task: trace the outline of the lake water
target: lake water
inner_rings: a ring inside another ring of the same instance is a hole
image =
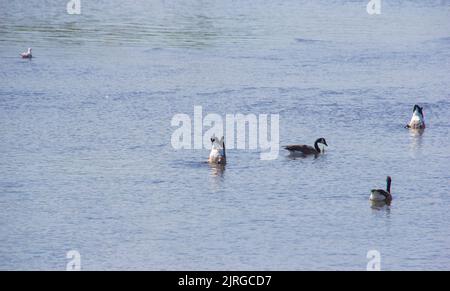
[[[68,250],[80,252],[82,270],[148,269],[153,270],[254,270],[366,270],[368,250],[380,251],[382,270],[450,269],[450,1],[382,1],[381,15],[369,15],[366,11],[367,0],[339,1],[105,1],[81,1],[81,15],[66,14],[66,1],[0,0],[0,269],[65,270]],[[290,159],[282,149],[277,160],[261,161],[258,150],[229,150],[224,172],[205,163],[210,150],[175,150],[171,145],[171,118],[179,112],[193,116],[194,106],[202,106],[204,114],[280,114],[280,144],[301,143],[312,144],[317,137],[325,137],[329,145],[325,154],[317,158]],[[394,199],[390,208],[372,209],[368,200],[371,188],[384,188],[387,174],[393,177],[392,191]],[[402,127],[410,120],[414,103],[423,105],[427,127],[421,136]],[[18,54],[32,46],[34,59],[22,61]]]

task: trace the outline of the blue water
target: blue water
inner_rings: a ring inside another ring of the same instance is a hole
[[[0,1],[0,270],[66,270],[68,250],[80,252],[82,270],[150,269],[287,270],[366,270],[368,250],[379,250],[382,270],[450,270],[450,147],[450,1],[382,1],[382,15],[367,15],[365,1],[83,1],[81,15],[67,15],[64,1]],[[277,160],[261,161],[258,151],[229,150],[224,172],[205,163],[210,150],[175,150],[171,145],[171,118],[178,113],[193,115],[194,106],[202,106],[205,114],[280,114],[280,144],[303,143],[312,144],[317,137],[325,137],[329,145],[325,154],[317,158],[291,159],[282,150]],[[384,188],[386,175],[393,176],[391,208],[372,209],[368,199],[371,188]],[[423,105],[427,127],[422,136],[402,128],[409,121],[414,103]],[[23,60],[17,55],[32,46],[34,59]]]

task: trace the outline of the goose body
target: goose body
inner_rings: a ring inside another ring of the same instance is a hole
[[[371,190],[370,201],[375,202],[384,202],[388,204],[392,201],[392,196],[390,192],[391,184],[391,177],[388,176],[386,180],[387,184],[386,190],[380,189],[375,189]]]
[[[416,129],[423,129],[425,128],[425,124],[423,112],[423,107],[417,106],[419,105],[414,105],[412,118],[411,118],[410,122],[406,125],[407,128]]]
[[[384,190],[380,189],[373,189],[371,192],[370,199],[371,201],[375,201],[377,202],[382,201],[386,201],[390,194]]]
[[[213,135],[213,137],[211,137],[212,146],[208,161],[209,163],[218,164],[226,164],[226,158],[225,147],[224,138],[223,136],[220,140]]]
[[[31,54],[32,49],[30,48],[28,48],[27,52],[24,52],[19,55],[23,58],[32,58],[32,52]]]
[[[325,139],[324,138],[320,138],[315,141],[314,146],[305,145],[301,144],[291,145],[284,146],[284,149],[288,150],[291,154],[313,155],[317,155],[321,153],[322,152],[318,145],[320,143],[326,145],[324,146],[328,146]]]

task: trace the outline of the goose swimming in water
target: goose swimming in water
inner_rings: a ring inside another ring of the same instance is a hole
[[[219,164],[223,165],[226,164],[226,159],[225,146],[224,139],[223,135],[220,141],[214,134],[211,138],[212,147],[211,150],[208,161],[210,163]]]
[[[23,58],[32,58],[32,51],[31,53],[32,49],[30,48],[29,47],[27,52],[20,53],[22,54],[19,55]]]
[[[419,105],[414,105],[412,118],[411,119],[409,123],[405,126],[406,128],[417,129],[424,129],[425,127],[424,117],[423,112],[423,107],[417,106]]]
[[[282,147],[287,150],[292,154],[313,155],[317,155],[323,152],[319,147],[318,145],[319,143],[328,146],[326,141],[324,138],[320,138],[315,141],[314,146],[304,145],[300,144],[296,145],[289,145]]]
[[[391,188],[391,182],[392,180],[390,176],[388,176],[386,180],[387,184],[386,191],[382,189],[375,189],[371,190],[370,201],[378,203],[381,202],[383,202],[389,205],[390,205],[391,201],[392,201]]]

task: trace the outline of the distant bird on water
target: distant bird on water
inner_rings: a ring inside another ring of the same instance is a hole
[[[389,175],[386,179],[387,186],[386,187],[386,191],[382,189],[375,189],[371,190],[370,201],[377,203],[385,203],[389,206],[392,200],[391,189],[391,183],[392,179]]]
[[[328,146],[326,140],[323,138],[319,138],[315,141],[314,146],[305,145],[301,144],[291,145],[284,146],[283,148],[289,151],[291,155],[298,155],[296,154],[305,155],[317,155],[323,152],[319,147],[318,145],[319,143]]]
[[[23,58],[26,58],[31,59],[32,57],[32,49],[30,48],[29,47],[27,52],[24,52],[19,55]]]
[[[425,128],[425,124],[423,112],[423,108],[416,104],[413,109],[413,114],[411,119],[409,123],[405,126],[406,128],[417,129],[423,129]]]
[[[225,165],[226,163],[226,156],[224,139],[223,135],[221,139],[218,139],[214,134],[211,138],[212,147],[211,150],[208,161],[209,163]]]

